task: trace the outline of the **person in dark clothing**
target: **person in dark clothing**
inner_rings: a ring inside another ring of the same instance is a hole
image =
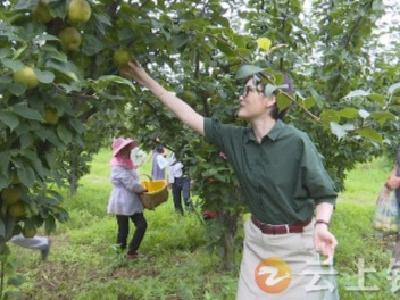
[[[262,68],[252,66],[241,76],[245,83],[240,99],[238,117],[249,122],[249,126],[238,126],[234,124],[223,124],[213,118],[203,117],[174,93],[167,90],[149,76],[137,62],[130,62],[123,72],[147,88],[184,123],[204,137],[206,141],[215,145],[225,153],[228,161],[232,166],[240,184],[240,191],[243,199],[250,211],[252,217],[245,223],[242,259],[237,296],[236,300],[263,299],[274,299],[278,300],[297,299],[339,299],[337,289],[327,290],[308,290],[309,278],[303,274],[308,271],[310,261],[315,262],[320,269],[319,252],[327,256],[326,263],[332,265],[335,248],[337,244],[335,236],[328,230],[337,194],[333,181],[326,172],[320,155],[307,134],[282,120],[286,110],[278,110],[277,93],[292,93],[290,82],[285,83],[286,91],[275,85],[262,80],[269,77]]]
[[[173,156],[170,163],[169,168],[168,182],[172,185],[173,198],[175,210],[180,214],[184,215],[184,211],[182,205],[182,198],[184,203],[186,211],[193,211],[193,206],[190,197],[190,177],[184,174],[184,166],[182,162],[176,160],[174,156]]]

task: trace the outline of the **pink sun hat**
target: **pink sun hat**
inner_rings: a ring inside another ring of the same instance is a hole
[[[135,140],[127,138],[128,139],[122,138],[116,138],[118,139],[114,139],[112,146],[113,150],[113,156],[116,157],[119,151],[126,147],[126,146],[130,146],[132,150],[133,149],[138,146],[138,144]]]

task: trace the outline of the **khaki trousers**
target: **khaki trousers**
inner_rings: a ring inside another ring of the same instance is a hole
[[[264,234],[249,220],[244,225],[245,238],[243,244],[243,251],[237,295],[236,300],[262,300],[266,299],[279,300],[338,300],[339,296],[335,280],[335,273],[332,266],[321,266],[318,253],[314,249],[313,233],[314,229],[314,221],[305,227],[303,233],[274,234]]]

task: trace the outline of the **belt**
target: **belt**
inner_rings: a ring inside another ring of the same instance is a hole
[[[276,234],[297,233],[301,233],[303,232],[303,228],[308,225],[311,221],[311,219],[308,220],[303,222],[292,224],[281,224],[277,225],[267,224],[260,221],[252,215],[251,218],[252,221],[260,230],[262,232],[265,234]]]

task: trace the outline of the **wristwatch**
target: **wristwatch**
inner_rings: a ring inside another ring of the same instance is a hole
[[[329,222],[323,219],[317,219],[315,223],[315,225],[320,224],[325,224],[328,228],[329,226]]]

